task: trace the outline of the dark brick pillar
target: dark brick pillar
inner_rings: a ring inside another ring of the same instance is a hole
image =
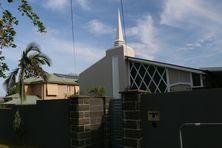
[[[84,97],[80,96],[82,97],[74,97],[70,99],[70,128],[71,136],[70,134],[71,142],[71,148],[84,148],[88,147],[91,148],[93,147],[98,148],[109,147],[110,126],[109,119],[109,106],[110,98],[104,97],[97,98],[91,97]]]
[[[70,123],[71,141],[71,148],[80,148],[90,147],[91,145],[91,133],[90,128],[91,130],[90,117],[90,98],[88,97],[75,97],[70,99]]]
[[[141,98],[141,94],[148,93],[144,91],[134,90],[130,90],[132,91],[128,91],[122,92],[123,106],[123,147],[126,148],[142,148],[144,147],[143,140],[144,140],[143,137],[142,118]]]

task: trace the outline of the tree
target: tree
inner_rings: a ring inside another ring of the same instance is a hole
[[[16,31],[14,30],[14,26],[19,24],[19,20],[14,16],[13,15],[10,11],[6,10],[1,6],[1,1],[0,3],[0,10],[2,10],[2,14],[0,17],[0,49],[4,48],[5,47],[10,47],[15,48],[16,46],[16,44],[14,42],[14,38],[16,34]],[[46,32],[46,29],[38,16],[32,9],[32,7],[28,4],[27,0],[18,0],[18,9],[22,16],[26,16],[32,21],[33,25],[37,27],[39,32]],[[3,62],[4,60],[4,56],[1,56],[0,60],[0,67],[2,63],[5,66],[0,69],[0,77],[5,77],[5,71],[9,70],[8,69],[7,64]],[[7,3],[11,4],[16,1],[14,0],[8,0],[5,2],[9,2]],[[1,55],[1,51],[0,54]]]
[[[5,58],[4,57],[4,56],[0,56],[0,77],[6,78],[5,71],[9,70],[9,69],[6,63],[3,62]],[[0,50],[0,55],[1,55],[1,51]]]
[[[23,52],[17,68],[11,72],[7,78],[4,83],[4,85],[6,88],[8,95],[13,92],[13,89],[18,91],[21,101],[25,99],[24,80],[25,79],[31,77],[40,77],[44,79],[45,80],[47,80],[47,72],[44,71],[42,67],[44,65],[52,66],[51,65],[51,61],[48,56],[42,53],[39,47],[36,43],[30,43],[27,47]],[[18,79],[17,81],[15,80]]]

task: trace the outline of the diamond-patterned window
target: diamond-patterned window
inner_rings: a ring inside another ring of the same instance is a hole
[[[134,62],[130,61],[130,88],[135,89],[145,90],[150,92],[153,93],[158,93],[167,92],[167,87],[166,72],[166,68],[154,65],[151,65],[143,63]]]

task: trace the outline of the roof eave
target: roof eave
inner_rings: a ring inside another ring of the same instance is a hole
[[[132,57],[126,57],[128,60],[137,62],[141,63],[152,64],[150,65],[155,65],[163,67],[175,69],[183,71],[194,72],[192,73],[207,74],[202,70],[193,68],[182,66],[171,64],[165,63],[154,61],[143,59]]]

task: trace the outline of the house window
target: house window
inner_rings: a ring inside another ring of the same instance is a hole
[[[58,85],[56,84],[47,84],[47,95],[52,96],[50,95],[54,96],[58,95]]]
[[[130,88],[133,89],[137,89],[144,90],[148,91],[152,93],[156,93],[167,92],[167,87],[166,72],[166,68],[154,65],[144,64],[145,63],[130,62]]]
[[[201,85],[201,75],[200,74],[192,73],[192,79],[194,88],[195,87],[200,87]]]

